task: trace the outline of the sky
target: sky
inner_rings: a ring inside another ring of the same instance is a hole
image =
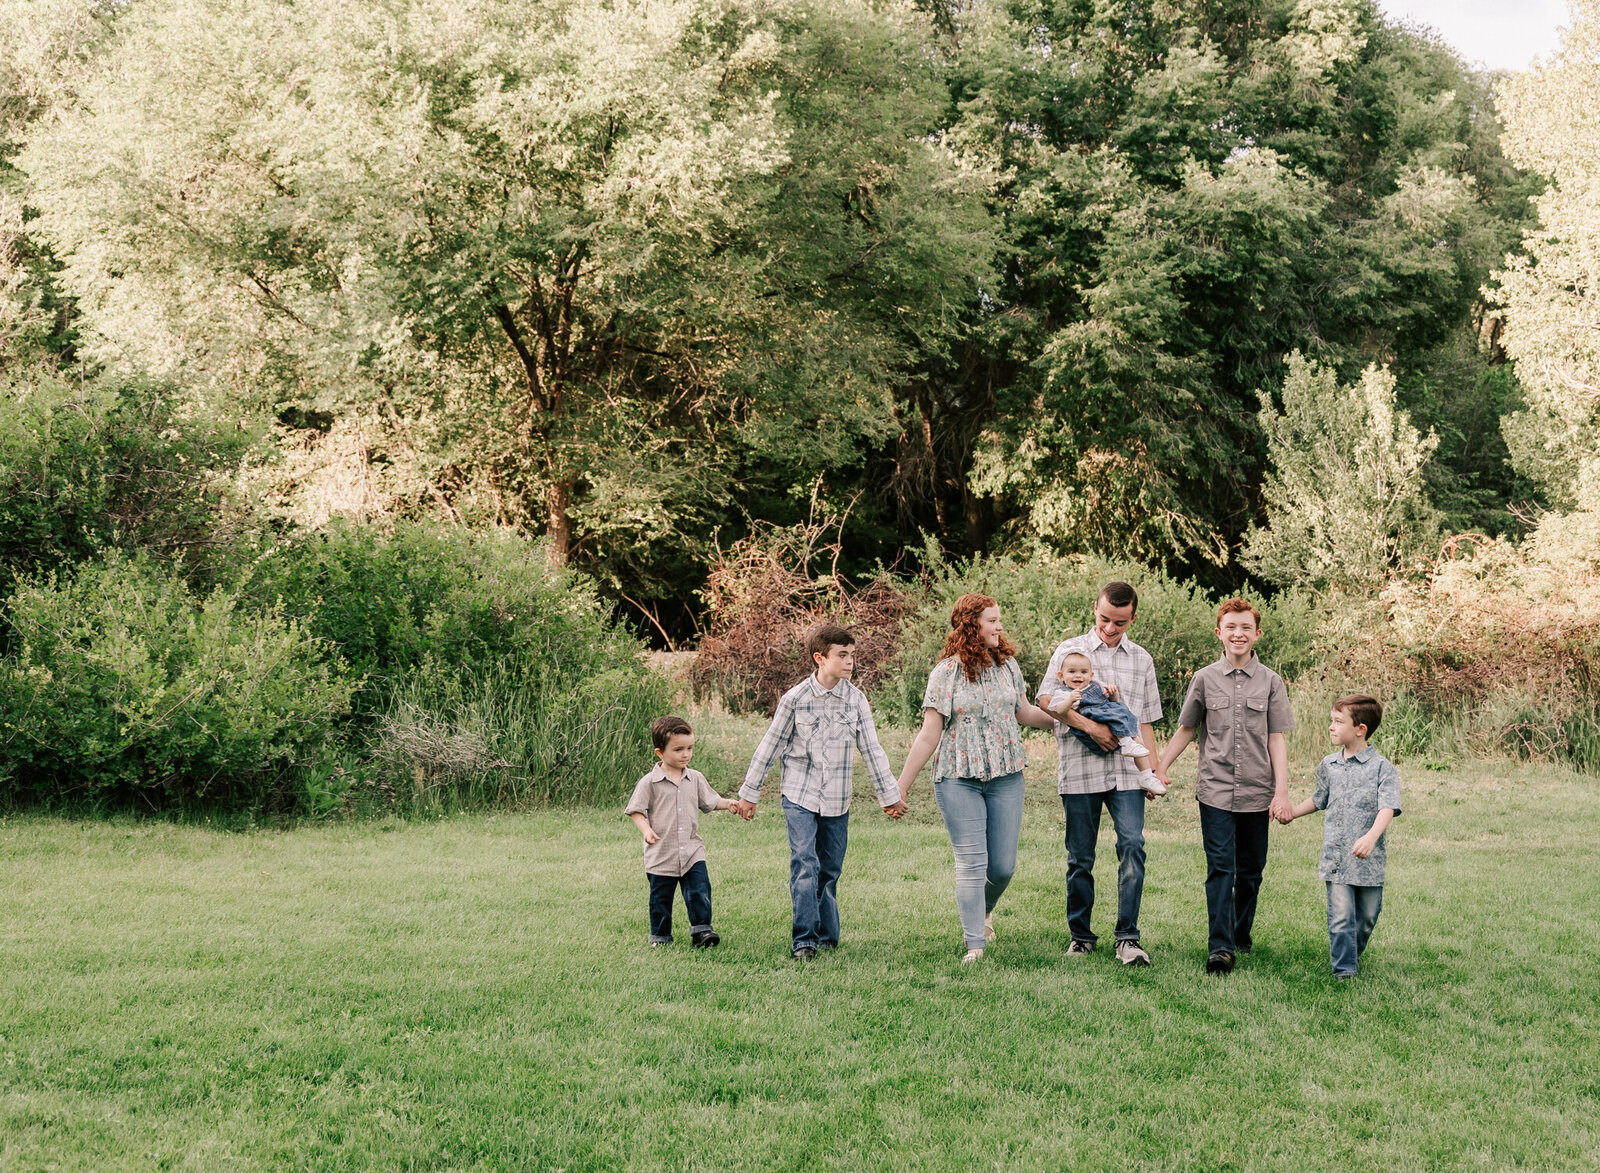
[[[1469,62],[1479,62],[1495,69],[1517,70],[1526,68],[1535,56],[1547,55],[1558,46],[1558,26],[1569,22],[1566,0],[1379,0],[1379,6],[1390,19],[1407,20],[1431,26]]]

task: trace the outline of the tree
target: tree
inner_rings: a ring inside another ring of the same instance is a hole
[[[647,5],[596,0],[378,3],[155,0],[132,11],[103,71],[21,160],[41,195],[41,233],[59,249],[102,358],[219,384],[270,405],[374,416],[390,460],[411,449],[437,492],[466,481],[490,492],[503,519],[545,530],[559,562],[588,540],[626,562],[630,547],[662,542],[730,505],[725,475],[743,448],[790,467],[797,436],[836,468],[880,431],[907,334],[936,329],[950,301],[969,297],[988,252],[981,208],[940,215],[965,199],[963,174],[929,138],[938,82],[918,44],[918,20],[843,0],[803,16],[756,0],[660,0]],[[843,115],[829,144],[807,120],[807,90],[827,68],[842,74],[827,98]],[[900,302],[869,314],[841,290],[897,274]],[[842,97],[866,69],[882,96],[843,111]]]
[[[1537,199],[1539,223],[1524,236],[1525,254],[1507,257],[1505,270],[1493,274],[1499,288],[1487,291],[1505,315],[1504,348],[1514,361],[1526,395],[1527,408],[1505,419],[1505,435],[1518,468],[1540,485],[1553,505],[1600,512],[1600,1],[1572,0],[1572,26],[1564,33],[1559,51],[1536,69],[1506,78],[1499,91],[1507,153],[1516,163],[1549,178],[1549,185]]]
[[[1395,379],[1388,370],[1369,365],[1354,384],[1340,387],[1335,370],[1306,359],[1297,351],[1289,356],[1280,409],[1263,391],[1259,421],[1267,440],[1270,463],[1263,488],[1268,526],[1249,530],[1243,560],[1246,567],[1277,585],[1336,589],[1370,595],[1390,576],[1415,570],[1421,557],[1435,547],[1440,519],[1424,493],[1424,468],[1438,441],[1433,434],[1423,437],[1395,402]]]

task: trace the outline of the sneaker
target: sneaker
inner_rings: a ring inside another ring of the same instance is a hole
[[[1209,955],[1206,965],[1206,973],[1230,973],[1234,967],[1235,958],[1231,952],[1219,951]]]
[[[1094,951],[1096,943],[1074,939],[1070,943],[1066,950],[1067,956],[1077,956],[1090,954]]]
[[[1130,735],[1119,739],[1119,749],[1122,756],[1135,757],[1149,756],[1150,751],[1135,738]]]
[[[714,931],[708,931],[692,935],[692,947],[699,948],[716,947],[720,942],[720,936]]]
[[[1151,962],[1147,952],[1142,948],[1137,940],[1122,940],[1117,942],[1114,950],[1116,959],[1124,966],[1149,966]]]
[[[665,947],[670,945],[671,941],[650,941],[649,944],[651,948]]]
[[[1353,979],[1357,976],[1355,972],[1337,972],[1333,975],[1336,981],[1348,981]]]
[[[804,945],[794,949],[793,956],[795,960],[806,961],[813,959],[816,955],[817,951],[814,947],[808,945]]]
[[[1153,769],[1147,769],[1140,772],[1138,776],[1138,783],[1141,788],[1157,796],[1164,795],[1168,790],[1168,786],[1160,780]]]
[[[984,934],[986,943],[993,942],[996,938],[996,934],[992,924],[992,913],[986,915],[984,925]]]
[[[976,949],[968,949],[961,961],[962,964],[970,964],[978,961],[982,959],[984,951],[981,947]]]

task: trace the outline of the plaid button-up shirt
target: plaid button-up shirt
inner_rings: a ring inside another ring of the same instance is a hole
[[[738,796],[747,802],[757,802],[764,779],[774,764],[780,762],[781,795],[790,802],[827,818],[847,813],[853,790],[852,777],[854,750],[860,749],[881,806],[889,806],[900,800],[899,789],[879,741],[867,697],[848,680],[842,679],[831,689],[823,689],[814,674],[787,692],[780,700],[771,723],[756,751]]]
[[[1073,651],[1087,655],[1094,669],[1094,680],[1103,686],[1111,684],[1119,688],[1119,698],[1141,723],[1154,723],[1163,717],[1155,668],[1148,652],[1125,636],[1114,648],[1106,645],[1095,631],[1063,641],[1054,652],[1038,691],[1038,704],[1047,710],[1050,696],[1064,686],[1060,679],[1062,660]],[[1101,756],[1083,745],[1064,723],[1057,722],[1058,794],[1094,794],[1112,790],[1139,789],[1138,770],[1133,759],[1117,753]]]

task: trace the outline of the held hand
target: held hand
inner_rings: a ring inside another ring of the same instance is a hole
[[[908,810],[905,800],[901,799],[890,805],[882,808],[885,814],[891,818],[898,821]]]
[[[658,842],[661,837],[651,828],[647,826],[642,829],[643,840],[646,845],[652,845]]]
[[[747,821],[752,820],[756,807],[755,803],[746,801],[741,799],[736,799],[732,808],[732,810]]]
[[[1352,846],[1351,854],[1360,859],[1369,858],[1375,847],[1375,842],[1367,837],[1362,837]]]

